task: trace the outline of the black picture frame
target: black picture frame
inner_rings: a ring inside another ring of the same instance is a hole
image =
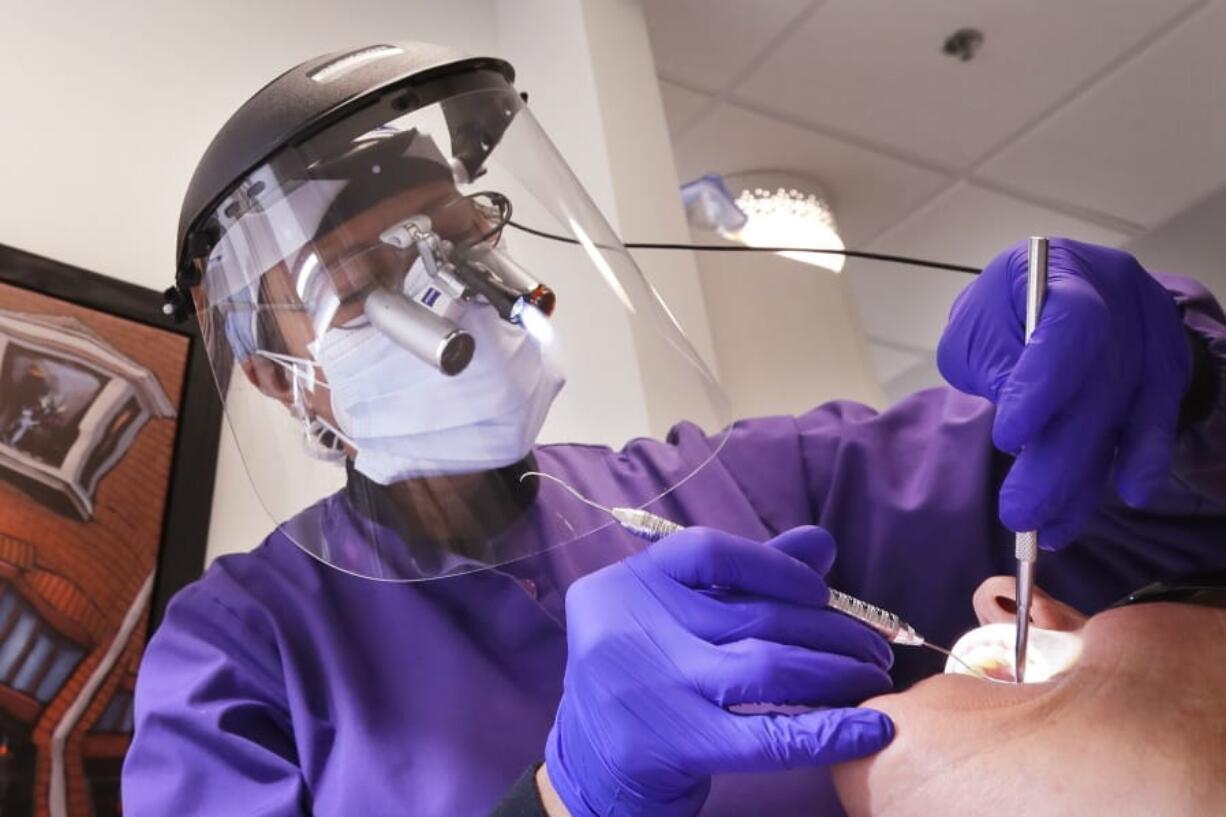
[[[149,636],[161,621],[167,604],[176,592],[201,574],[206,551],[223,413],[223,409],[204,349],[204,342],[194,319],[180,323],[162,312],[162,293],[9,246],[0,245],[0,282],[186,337],[189,348],[173,450],[170,478],[160,540],[150,611]]]

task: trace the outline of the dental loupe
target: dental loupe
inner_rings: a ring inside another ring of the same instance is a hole
[[[366,298],[364,312],[371,323],[420,359],[448,375],[457,375],[469,365],[475,351],[475,340],[452,319],[433,310],[433,298],[444,295],[456,303],[467,303],[480,296],[494,308],[502,319],[529,330],[540,323],[529,316],[534,311],[548,319],[556,305],[556,297],[550,288],[534,279],[505,253],[485,242],[461,249],[434,233],[428,216],[417,215],[393,226],[379,236],[383,243],[401,250],[414,249],[438,295],[375,290]]]

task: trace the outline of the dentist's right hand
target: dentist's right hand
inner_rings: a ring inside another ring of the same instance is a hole
[[[764,544],[705,528],[691,528],[664,539],[627,559],[584,577],[569,589],[566,600],[568,655],[563,695],[547,745],[545,771],[554,789],[573,817],[627,815],[675,816],[696,814],[706,799],[712,774],[827,765],[877,752],[892,740],[893,724],[882,712],[848,707],[889,689],[890,647],[876,632],[826,607],[829,594],[823,578],[833,562],[836,547],[830,535],[818,527],[795,528]],[[798,704],[825,708],[794,715],[741,715],[727,708],[744,703]]]

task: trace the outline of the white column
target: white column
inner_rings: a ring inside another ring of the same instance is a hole
[[[687,242],[690,238],[679,199],[679,184],[641,5],[635,0],[497,0],[497,52],[516,66],[517,88],[530,94],[529,106],[622,239]],[[599,332],[588,332],[582,342],[592,344],[592,356],[607,362],[597,371],[586,371],[584,350],[577,350],[580,367],[570,366],[571,387],[584,395],[585,412],[607,412],[611,437],[649,433],[658,436],[680,418],[706,423],[723,418],[704,417],[703,402],[696,392],[678,389],[677,358],[665,350],[663,341],[642,324],[623,315],[617,325],[601,324]],[[713,346],[696,265],[689,252],[635,252],[640,267],[663,298],[703,359],[714,370]],[[569,418],[555,416],[553,431],[561,432]],[[576,304],[560,301],[559,320]],[[592,287],[602,286],[593,275]]]
[[[799,414],[829,400],[848,399],[881,408],[885,405],[847,273],[839,274],[771,254],[707,253],[700,260],[708,310],[723,385],[730,398],[733,417],[750,417],[779,414]],[[696,241],[719,243],[718,237],[695,234]]]

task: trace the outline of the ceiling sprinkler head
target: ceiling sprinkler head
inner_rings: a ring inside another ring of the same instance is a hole
[[[980,30],[973,28],[960,28],[945,39],[942,50],[944,54],[958,59],[965,62],[971,60],[977,53],[984,41],[984,35]]]

